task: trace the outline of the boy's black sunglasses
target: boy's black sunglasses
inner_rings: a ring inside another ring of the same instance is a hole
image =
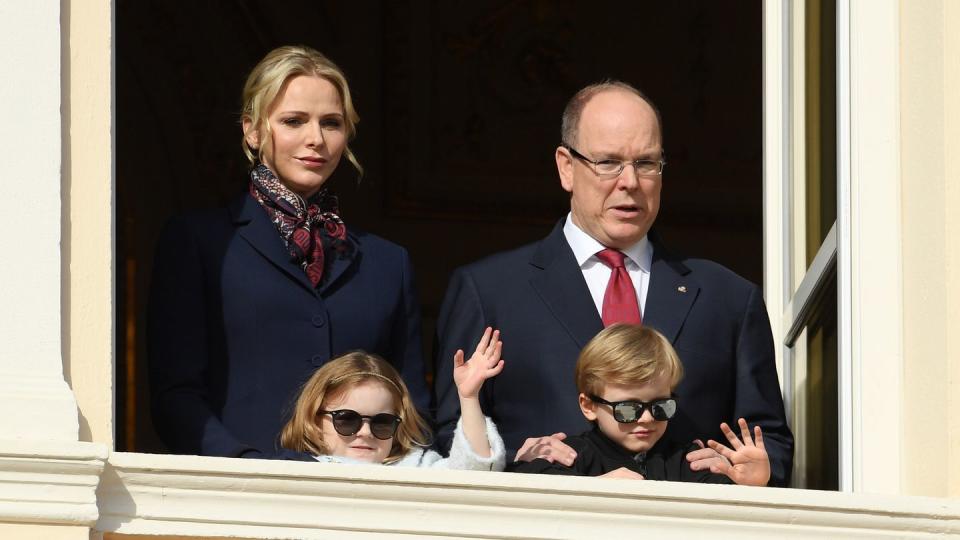
[[[395,434],[402,419],[398,416],[387,413],[381,413],[374,415],[362,415],[353,410],[347,409],[329,411],[318,411],[318,414],[331,414],[333,426],[337,433],[344,436],[352,436],[359,432],[364,420],[368,420],[371,434],[378,439],[385,440],[392,438]]]
[[[634,401],[623,401],[611,402],[590,394],[589,398],[594,402],[611,406],[615,420],[621,423],[635,423],[642,416],[645,409],[649,408],[654,419],[658,421],[663,421],[668,420],[674,416],[677,410],[677,402],[675,398],[662,398],[648,402]]]

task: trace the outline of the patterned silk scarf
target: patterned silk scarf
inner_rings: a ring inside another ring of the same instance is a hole
[[[312,284],[317,287],[323,280],[327,255],[348,256],[352,251],[352,244],[347,241],[346,228],[338,213],[338,199],[324,188],[307,201],[282,184],[270,169],[261,163],[251,170],[249,192],[262,206],[273,223],[278,229],[293,262],[297,263],[302,267]]]

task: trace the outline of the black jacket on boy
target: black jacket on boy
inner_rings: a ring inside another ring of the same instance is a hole
[[[663,437],[649,452],[636,454],[621,447],[606,437],[597,427],[580,435],[568,438],[563,441],[577,452],[577,456],[572,466],[568,467],[559,463],[552,463],[544,459],[536,459],[529,462],[518,462],[508,465],[507,470],[515,472],[541,474],[553,474],[579,476],[599,476],[623,467],[640,474],[649,480],[659,480],[723,484],[734,483],[725,475],[712,473],[708,470],[693,471],[685,458],[686,454],[699,448],[695,444],[683,445],[674,443]]]

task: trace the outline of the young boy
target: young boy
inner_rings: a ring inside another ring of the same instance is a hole
[[[641,326],[617,324],[604,329],[588,343],[579,356],[575,373],[581,411],[594,425],[593,430],[563,440],[578,453],[573,465],[567,466],[542,459],[516,464],[510,469],[518,472],[715,483],[732,483],[762,486],[768,484],[770,468],[759,425],[755,429],[755,443],[744,419],[739,420],[743,442],[724,423],[720,427],[733,449],[711,440],[707,444],[731,462],[712,466],[710,471],[692,471],[684,455],[698,448],[697,444],[682,445],[667,443],[657,444],[680,405],[672,393],[682,376],[682,365],[670,342],[656,330]]]

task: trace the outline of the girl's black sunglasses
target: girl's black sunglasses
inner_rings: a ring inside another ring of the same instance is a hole
[[[353,410],[347,409],[329,411],[318,411],[318,414],[331,414],[333,426],[337,433],[344,436],[352,436],[360,431],[364,420],[368,421],[372,435],[378,439],[385,440],[392,438],[395,434],[402,419],[398,416],[387,413],[381,413],[374,415],[362,415]]]

